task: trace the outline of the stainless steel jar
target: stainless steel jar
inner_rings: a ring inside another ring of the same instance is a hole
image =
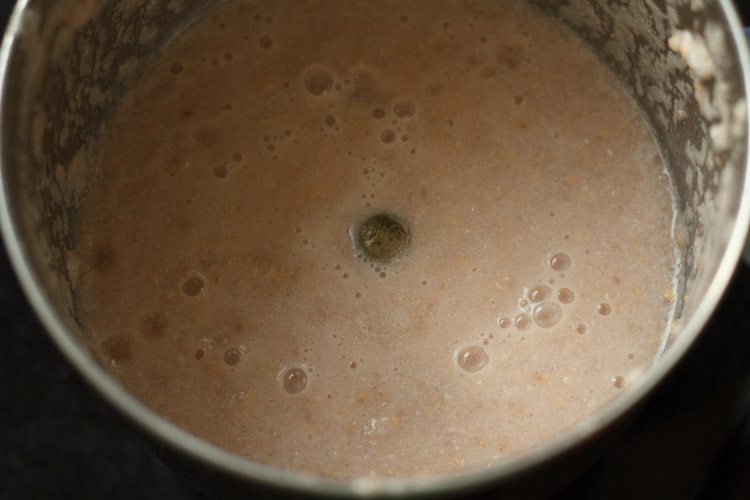
[[[335,482],[252,463],[191,436],[145,407],[112,378],[88,349],[76,302],[78,264],[72,251],[76,244],[73,222],[90,173],[86,160],[104,121],[123,92],[158,49],[188,23],[219,3],[166,0],[115,1],[21,0],[15,8],[0,53],[0,223],[7,248],[25,292],[55,342],[79,371],[102,395],[146,432],[161,456],[213,497],[231,497],[253,490],[362,495],[459,492],[490,485],[507,494],[544,494],[565,483],[586,468],[690,347],[718,303],[739,258],[750,220],[750,180],[747,99],[750,94],[750,55],[731,0],[569,0],[529,0],[574,29],[607,61],[630,89],[649,120],[676,180],[686,232],[681,235],[683,259],[675,324],[664,353],[639,382],[595,416],[568,433],[531,452],[484,471],[443,479],[362,480]]]

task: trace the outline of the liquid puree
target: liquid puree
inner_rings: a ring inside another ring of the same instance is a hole
[[[84,269],[79,299],[85,322],[108,369],[134,394],[160,414],[203,439],[261,463],[333,477],[437,475],[488,466],[539,445],[595,413],[624,390],[658,355],[670,317],[675,265],[670,180],[644,118],[614,75],[567,28],[518,1],[231,1],[198,21],[164,48],[123,99],[101,135],[96,180],[82,208],[77,235]],[[386,223],[374,228],[362,225],[372,219]]]

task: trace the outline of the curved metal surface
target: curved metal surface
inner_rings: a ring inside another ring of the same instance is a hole
[[[727,285],[740,258],[750,222],[750,175],[746,175],[736,222],[720,264],[699,306],[684,326],[682,333],[642,383],[625,393],[596,416],[574,430],[522,456],[510,459],[499,467],[449,478],[372,480],[364,479],[342,482],[324,480],[313,476],[279,470],[246,460],[192,436],[150,410],[130,394],[97,363],[72,337],[65,322],[55,310],[38,277],[30,266],[8,200],[8,189],[4,175],[0,175],[0,227],[9,256],[25,293],[52,338],[66,357],[92,386],[120,411],[157,439],[196,461],[221,470],[242,479],[281,489],[330,496],[355,495],[368,496],[381,495],[448,494],[492,484],[502,484],[521,474],[571,450],[613,424],[641,402],[675,365],[691,345],[710,317]],[[730,0],[719,0],[721,7],[726,14],[730,31],[739,53],[745,95],[750,95],[750,55],[740,22]],[[15,7],[0,49],[0,82],[6,82],[8,62],[17,40],[16,35],[23,25],[23,16],[28,0],[21,0]],[[0,112],[10,105],[4,93],[0,95]],[[13,167],[0,163],[0,173]],[[0,152],[8,146],[0,143]],[[745,165],[745,172],[750,172],[750,165]]]

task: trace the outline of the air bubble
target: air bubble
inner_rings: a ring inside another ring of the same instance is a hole
[[[463,348],[457,355],[457,363],[459,367],[468,372],[477,372],[487,365],[489,361],[488,355],[482,347],[473,345]]]
[[[583,323],[579,323],[576,328],[576,332],[579,334],[585,334],[587,330],[587,326]]]
[[[273,45],[273,41],[271,37],[267,35],[265,35],[260,37],[259,42],[259,46],[264,49],[270,49]]]
[[[330,69],[320,66],[314,66],[306,70],[303,76],[303,80],[305,88],[309,93],[315,96],[323,96],[332,90],[334,85],[334,75]]]
[[[183,282],[182,286],[182,290],[185,295],[190,297],[194,297],[200,294],[204,287],[204,282],[202,278],[197,276],[193,276],[188,278]]]
[[[306,387],[308,383],[308,376],[306,372],[303,368],[295,367],[294,368],[290,368],[283,371],[280,376],[282,388],[286,392],[293,395],[302,392]]]
[[[515,315],[513,320],[514,324],[518,330],[528,330],[531,325],[531,319],[527,314],[523,313],[519,313]]]
[[[413,101],[409,99],[402,99],[397,101],[394,105],[393,110],[396,117],[401,118],[406,118],[410,117],[414,115],[416,111],[416,107]]]
[[[549,258],[549,264],[551,268],[555,271],[560,272],[565,270],[569,268],[571,264],[571,258],[567,254],[563,253],[556,253]]]
[[[387,143],[385,144],[391,143],[395,140],[396,136],[395,132],[391,129],[387,129],[382,132],[380,136],[382,141],[382,142]]]
[[[618,389],[622,389],[625,385],[625,381],[624,377],[617,375],[619,376],[616,376],[612,377],[611,382],[614,387]]]
[[[236,348],[229,348],[224,351],[223,357],[223,361],[229,366],[235,366],[239,363],[241,355],[240,351]]]
[[[497,322],[499,327],[503,329],[510,327],[512,323],[510,319],[506,317],[500,317]]]
[[[184,68],[182,64],[178,62],[174,62],[170,67],[171,74],[172,73],[176,75],[179,74],[183,72]]]
[[[327,126],[331,127],[335,125],[336,124],[336,120],[334,116],[329,115],[327,116],[326,116],[324,121]]]
[[[597,307],[597,312],[601,315],[605,315],[605,316],[610,314],[612,309],[610,305],[607,303],[599,303]]]
[[[381,119],[385,117],[386,113],[384,109],[380,108],[376,108],[372,110],[372,116],[377,119]]]
[[[529,289],[527,296],[532,303],[538,303],[547,300],[551,295],[551,290],[549,286],[542,284],[537,284]]]
[[[562,309],[559,304],[552,302],[544,302],[534,307],[533,314],[534,320],[537,325],[543,328],[550,328],[557,324],[562,318]]]
[[[222,165],[219,165],[214,167],[213,171],[215,176],[219,178],[224,178],[226,177],[228,172],[226,167]]]
[[[575,295],[573,291],[567,288],[561,288],[558,292],[558,299],[561,303],[566,304],[573,302]]]
[[[194,356],[196,360],[199,360],[203,358],[205,354],[205,350],[202,348],[200,348],[196,350]]]

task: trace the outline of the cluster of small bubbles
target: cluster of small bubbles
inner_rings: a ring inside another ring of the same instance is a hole
[[[572,262],[570,257],[564,253],[557,253],[549,256],[549,264],[552,270],[557,272],[561,272],[569,268]]]
[[[289,394],[295,395],[303,391],[307,387],[308,381],[308,377],[307,372],[302,368],[298,367],[294,367],[283,370],[280,376],[281,385],[284,391]]]
[[[204,281],[201,277],[197,276],[191,276],[184,280],[182,284],[182,290],[185,295],[190,297],[194,297],[198,295],[203,291],[204,287]]]
[[[513,317],[512,323],[519,330],[528,330],[534,324],[541,328],[551,328],[560,323],[563,317],[562,305],[569,304],[574,301],[575,295],[571,289],[565,287],[558,289],[556,296],[557,301],[553,300],[553,292],[551,287],[555,282],[555,278],[549,278],[547,284],[540,282],[524,290],[524,294],[518,299],[518,311]],[[552,269],[559,272],[564,277],[562,271],[568,269],[572,263],[570,257],[563,253],[556,253],[548,256],[547,263]],[[511,320],[500,316],[497,321],[498,325],[502,328],[508,328],[511,324]],[[584,333],[585,325],[581,324],[576,330],[580,333]]]
[[[612,376],[611,382],[614,387],[618,389],[622,389],[625,385],[625,381],[624,377],[618,375],[613,377]]]
[[[567,288],[561,288],[558,292],[558,299],[561,303],[566,304],[572,303],[574,299],[575,295],[573,291]]]
[[[240,351],[236,348],[232,347],[228,348],[224,351],[223,358],[224,363],[230,366],[235,366],[239,363],[241,355]]]
[[[529,299],[532,303],[538,303],[546,300],[550,297],[552,292],[549,286],[542,284],[538,284],[529,289],[527,295]]]
[[[457,354],[457,363],[459,367],[468,372],[477,372],[487,365],[489,361],[489,357],[484,349],[480,346],[472,345],[473,346],[468,346],[460,350]]]
[[[264,35],[260,37],[259,42],[259,46],[263,49],[270,49],[273,45],[273,38],[267,35]]]
[[[538,304],[534,307],[533,314],[534,320],[537,325],[543,328],[550,328],[558,323],[562,318],[562,309],[559,304],[552,302],[545,302]]]
[[[579,323],[576,327],[576,332],[579,334],[585,334],[587,330],[587,326],[583,323]]]
[[[517,313],[513,319],[514,324],[518,330],[528,330],[531,325],[531,320],[529,316],[525,313]]]
[[[609,303],[599,303],[597,307],[597,312],[601,315],[605,315],[605,316],[610,314],[612,309]]]
[[[334,87],[334,76],[331,70],[322,66],[313,66],[306,70],[303,75],[303,81],[305,89],[313,96],[322,96],[330,92]]]

